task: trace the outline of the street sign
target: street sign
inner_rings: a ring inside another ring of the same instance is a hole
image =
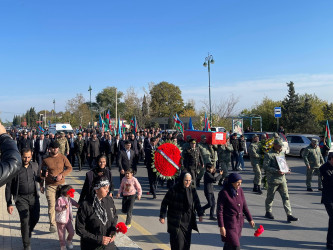
[[[274,114],[275,118],[281,118],[282,116],[282,114],[281,107],[275,107],[274,110]]]

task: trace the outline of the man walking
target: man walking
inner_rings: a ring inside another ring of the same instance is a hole
[[[79,170],[80,171],[82,170],[82,166],[85,162],[85,150],[84,152],[85,146],[85,142],[82,138],[82,134],[80,133],[79,132],[76,140],[74,144],[74,148],[75,154],[78,160],[78,164]]]
[[[49,140],[44,137],[44,134],[41,134],[39,139],[37,139],[35,146],[35,153],[37,161],[37,162],[39,166],[40,167],[44,158],[46,158],[48,152],[49,144]]]
[[[289,223],[293,221],[298,221],[298,218],[294,217],[292,213],[288,191],[287,183],[286,180],[285,175],[280,169],[277,161],[276,156],[284,156],[284,153],[282,151],[283,142],[279,139],[274,140],[273,148],[264,156],[264,160],[263,167],[265,169],[267,176],[267,182],[268,186],[267,193],[267,197],[265,203],[266,212],[265,217],[271,219],[275,219],[272,213],[272,209],[275,192],[277,191],[280,193],[285,211],[287,215],[287,220]]]
[[[260,165],[260,155],[259,140],[259,136],[256,134],[255,134],[252,139],[253,140],[249,147],[249,153],[251,164],[253,168],[254,173],[254,177],[253,184],[254,182],[253,192],[255,192],[259,194],[262,194],[261,185],[261,181],[262,177]]]
[[[318,140],[314,138],[311,140],[311,144],[307,147],[305,149],[303,154],[303,158],[306,166],[307,167],[306,180],[307,191],[312,192],[313,190],[311,187],[311,183],[313,174],[317,174],[318,176],[318,190],[322,190],[321,182],[321,178],[319,170],[319,168],[324,162],[320,149],[318,146]]]
[[[145,160],[144,162],[146,166],[148,174],[148,177],[150,189],[150,194],[154,195],[153,196],[153,199],[156,199],[157,178],[156,172],[154,172],[152,168],[153,160],[153,152],[156,148],[155,149],[156,144],[156,140],[155,138],[151,138],[150,140],[150,144],[145,148]]]
[[[332,152],[328,154],[328,161],[321,166],[319,170],[322,178],[322,184],[323,186],[321,204],[322,202],[325,206],[326,210],[329,217],[329,221],[327,237],[326,245],[327,249],[333,249],[333,154]]]
[[[50,156],[42,161],[42,170],[47,169],[48,174],[45,180],[45,189],[42,184],[41,191],[43,194],[46,190],[46,196],[48,204],[48,210],[50,225],[49,232],[56,232],[55,212],[56,194],[57,186],[65,184],[65,176],[69,175],[72,171],[72,167],[66,156],[60,153],[59,152],[59,144],[57,141],[50,143],[49,147],[50,149]]]
[[[39,183],[41,182],[39,168],[37,163],[31,161],[32,157],[32,153],[30,148],[22,149],[22,160],[23,164],[18,174],[11,181],[7,183],[5,191],[6,200],[7,204],[7,213],[12,214],[14,209],[12,201],[12,196],[19,214],[21,226],[21,233],[23,244],[25,250],[31,250],[30,241],[31,235],[33,230],[35,226],[39,220],[40,214],[39,189],[40,187]]]
[[[120,182],[124,176],[125,178],[125,172],[131,167],[134,172],[135,175],[137,171],[137,168],[135,160],[135,153],[131,148],[131,142],[127,141],[125,141],[125,150],[121,150],[119,153],[118,161],[118,165],[120,174]]]

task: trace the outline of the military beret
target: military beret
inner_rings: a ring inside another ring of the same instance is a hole
[[[82,136],[82,133],[80,132],[79,131],[78,136]]]
[[[196,140],[194,139],[192,139],[188,142],[195,144],[196,142]]]
[[[60,132],[60,135],[64,135],[65,133],[64,132]]]
[[[51,148],[59,148],[60,146],[60,144],[56,141],[52,141],[49,146]]]
[[[311,142],[318,144],[318,139],[314,138],[313,139],[312,137]]]
[[[283,145],[283,143],[281,139],[275,139],[274,141],[274,145],[284,146]]]
[[[276,132],[273,134],[274,138],[279,138],[278,132],[277,134]]]
[[[192,138],[191,135],[187,135],[186,138],[188,140],[190,140]]]
[[[206,139],[206,137],[203,133],[203,135],[201,135],[201,139]]]
[[[255,135],[254,133],[253,138],[258,137],[259,137],[256,133]]]

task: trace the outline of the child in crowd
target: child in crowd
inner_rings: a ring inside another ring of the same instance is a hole
[[[214,215],[215,207],[216,205],[214,193],[214,188],[213,183],[215,183],[221,179],[222,177],[223,171],[221,170],[219,171],[219,175],[215,177],[214,177],[216,170],[214,166],[210,163],[208,163],[204,166],[206,167],[206,171],[204,175],[204,193],[208,203],[203,207],[202,208],[204,211],[209,208],[210,208],[210,220],[217,220],[217,219]]]
[[[62,250],[66,250],[66,244],[69,249],[73,249],[72,240],[74,234],[74,230],[72,222],[73,219],[72,208],[73,205],[79,207],[78,203],[71,198],[74,198],[74,194],[75,190],[69,185],[61,185],[57,187],[56,197],[57,199],[55,208],[56,212],[56,216],[57,228],[61,249]],[[67,240],[65,240],[66,230],[68,231],[68,235]]]
[[[127,227],[130,228],[131,226],[131,221],[133,208],[136,196],[136,191],[138,194],[138,200],[140,200],[142,195],[142,189],[140,184],[137,179],[133,175],[133,171],[132,169],[128,169],[125,173],[125,177],[123,177],[117,196],[119,199],[121,192],[123,196],[122,203],[122,211],[123,213],[127,213],[126,222]]]

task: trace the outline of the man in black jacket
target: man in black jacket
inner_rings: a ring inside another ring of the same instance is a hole
[[[6,130],[4,126],[0,123],[0,149],[1,153],[0,170],[0,187],[2,186],[11,180],[19,172],[22,165],[22,162],[20,154],[18,150],[17,144],[7,133],[6,135]]]
[[[125,150],[121,150],[119,153],[118,164],[120,175],[120,182],[125,175],[125,173],[130,167],[134,171],[134,175],[137,171],[137,168],[135,160],[135,154],[133,150],[131,148],[131,144],[129,141],[125,141]]]
[[[97,137],[96,133],[94,133],[92,137],[93,138],[90,138],[88,145],[87,155],[89,160],[89,165],[90,169],[97,164],[96,160],[97,158],[100,154],[100,141]]]
[[[328,154],[328,161],[321,166],[319,170],[320,170],[320,174],[322,178],[322,184],[323,186],[321,203],[323,203],[324,204],[329,217],[329,222],[326,245],[327,249],[333,249],[333,152],[332,152]]]
[[[232,145],[234,150],[233,151],[231,156],[231,160],[232,170],[236,171],[237,169],[238,164],[239,160],[239,142],[237,138],[237,133],[234,133],[231,138],[230,142]]]
[[[150,144],[146,146],[145,151],[145,160],[144,162],[146,166],[148,174],[148,178],[150,187],[150,192],[153,196],[153,199],[156,199],[157,178],[156,172],[154,172],[152,168],[153,160],[153,154],[152,154],[155,149],[156,143],[156,138],[151,138],[150,140]]]
[[[32,143],[30,138],[28,138],[28,133],[25,131],[22,132],[22,137],[18,142],[18,148],[21,153],[22,153],[22,149],[26,148],[30,148],[31,150],[32,146]]]
[[[39,165],[40,168],[43,160],[43,159],[47,157],[48,150],[49,146],[49,140],[45,138],[44,134],[41,134],[39,138],[40,139],[37,139],[35,146],[35,153],[38,165]]]
[[[23,244],[25,250],[31,249],[30,242],[31,234],[35,226],[39,220],[40,214],[39,190],[40,188],[39,184],[41,180],[39,176],[40,171],[37,163],[31,161],[32,157],[32,153],[30,148],[28,149],[22,149],[22,157],[23,165],[17,175],[11,181],[7,183],[5,191],[6,200],[7,204],[7,212],[12,215],[14,208],[12,202],[12,196],[13,198],[20,217],[21,227],[21,233]]]
[[[114,140],[112,138],[111,134],[107,134],[107,136],[104,141],[103,139],[102,145],[103,151],[107,158],[107,166],[109,170],[111,170],[111,166],[114,158]]]

